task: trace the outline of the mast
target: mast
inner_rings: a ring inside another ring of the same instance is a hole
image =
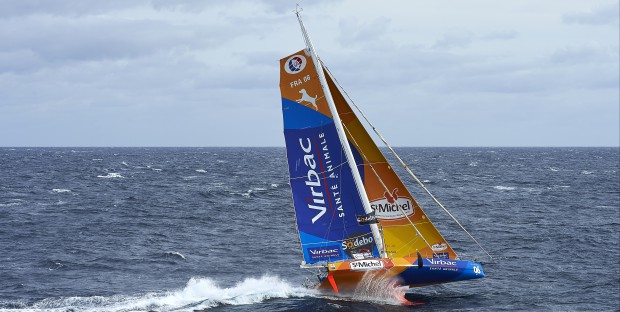
[[[313,61],[323,91],[334,121],[335,126],[349,166],[353,176],[356,187],[361,199],[365,213],[369,214],[373,212],[371,206],[355,161],[354,156],[351,150],[340,118],[330,91],[320,62],[317,54],[312,44],[309,36],[305,28],[298,8],[295,12],[299,22],[309,54]],[[377,224],[369,224],[378,250],[382,258],[387,258],[387,254],[385,250],[383,240]]]

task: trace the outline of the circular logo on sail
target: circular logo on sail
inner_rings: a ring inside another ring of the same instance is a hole
[[[300,55],[294,55],[289,58],[285,63],[284,68],[287,73],[292,74],[298,73],[304,69],[306,65],[306,59],[304,56]]]

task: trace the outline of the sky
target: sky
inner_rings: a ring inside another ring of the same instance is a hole
[[[299,1],[305,26],[320,57],[356,103],[393,146],[620,146],[619,53],[619,0],[556,0],[386,1],[182,0],[0,0],[0,146],[284,146],[278,60],[305,47],[293,9]]]

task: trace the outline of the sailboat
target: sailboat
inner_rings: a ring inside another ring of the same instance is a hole
[[[352,108],[356,106],[337,82],[335,78],[319,58],[301,19],[300,10],[295,10],[307,47],[280,60],[280,82],[285,140],[291,187],[301,251],[304,257],[300,267],[320,270],[317,288],[338,293],[354,290],[365,276],[372,274],[399,285],[413,287],[482,278],[484,274],[481,263],[461,259],[432,223],[400,179],[377,146]],[[388,146],[404,167],[419,181],[388,144]]]

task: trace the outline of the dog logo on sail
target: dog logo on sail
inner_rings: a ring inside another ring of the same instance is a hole
[[[285,62],[284,69],[287,73],[291,74],[295,74],[301,71],[305,68],[307,62],[305,57],[301,55],[296,55],[292,56]]]
[[[391,192],[384,192],[384,198],[379,199],[371,202],[371,207],[374,211],[377,218],[380,219],[399,219],[404,217],[409,216],[414,214],[414,208],[411,199],[404,197],[398,196],[398,188],[394,188]]]
[[[315,110],[318,110],[318,108],[316,104],[316,100],[317,96],[312,97],[308,95],[308,94],[305,89],[302,89],[298,92],[302,95],[300,99],[296,100],[297,103],[307,102],[313,106]]]

